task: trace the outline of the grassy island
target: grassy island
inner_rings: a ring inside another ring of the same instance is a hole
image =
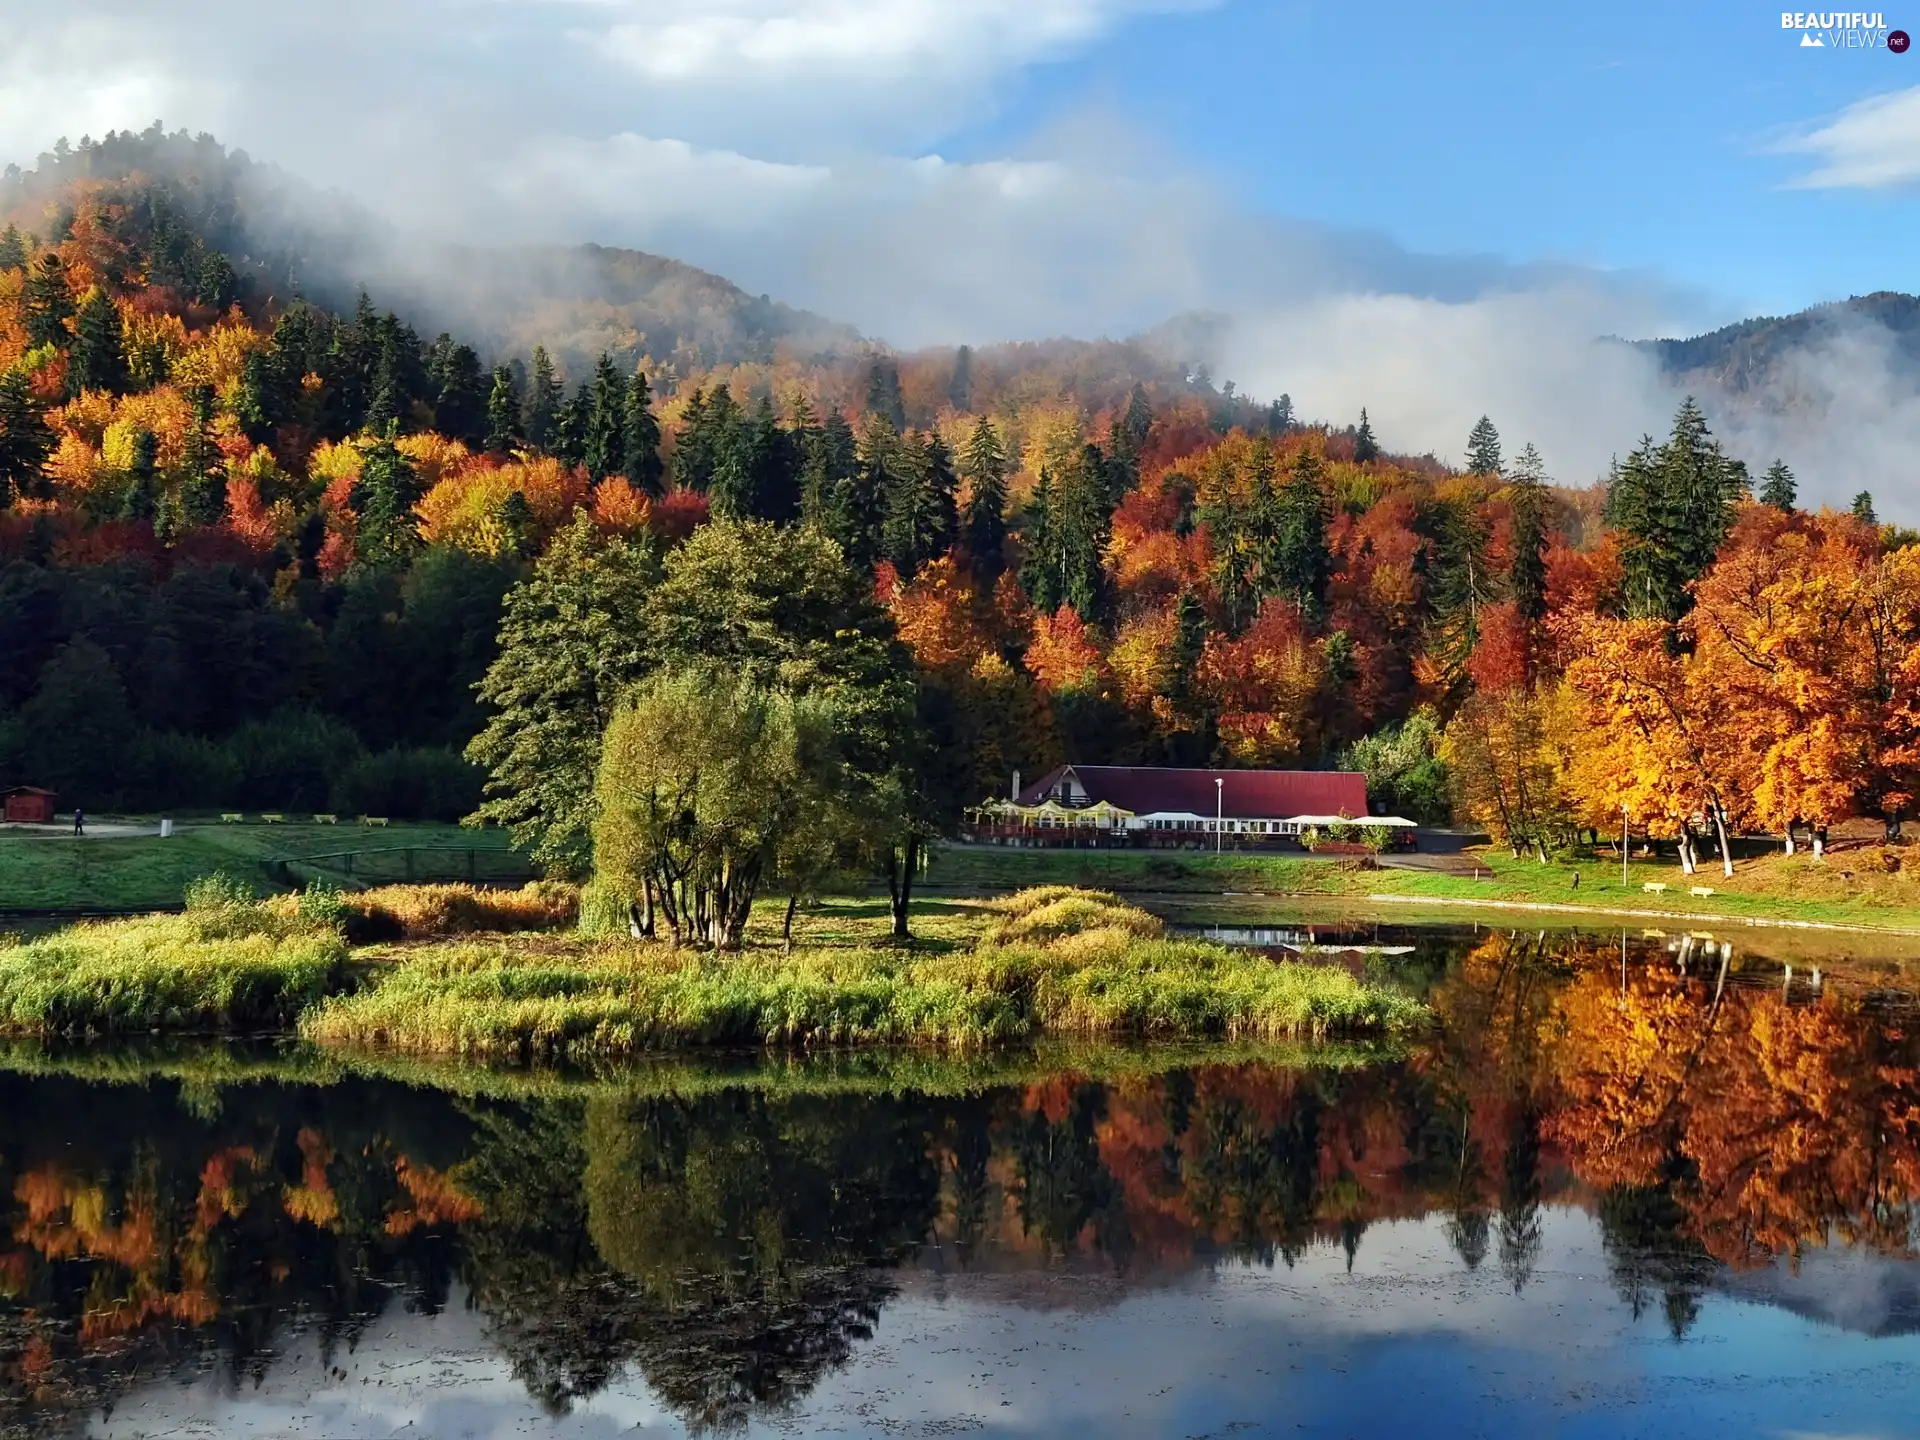
[[[1409,997],[1359,981],[1346,971],[1166,936],[1158,919],[1104,892],[1045,886],[993,902],[927,902],[916,911],[917,944],[888,945],[884,903],[836,900],[801,915],[791,950],[778,940],[778,906],[757,913],[742,952],[725,954],[646,941],[589,938],[560,928],[567,906],[551,887],[496,893],[443,885],[257,901],[231,888],[200,886],[185,913],[83,924],[0,952],[0,1031],[19,1035],[76,1036],[145,1033],[294,1033],[321,1044],[516,1059],[608,1058],[704,1046],[924,1045],[963,1049],[1064,1037],[1311,1039],[1392,1035],[1417,1028],[1425,1012]]]

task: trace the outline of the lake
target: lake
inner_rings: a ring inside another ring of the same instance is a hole
[[[0,1051],[0,1430],[25,1435],[455,1436],[770,1433],[873,1435],[1920,1435],[1920,1053],[1909,998],[1881,961],[1826,952],[1817,990],[1808,965],[1699,937],[1317,925],[1265,919],[1247,943],[1308,949],[1414,989],[1439,1016],[1435,1033],[1405,1048],[1063,1048],[991,1058],[902,1054],[663,1061],[600,1074],[494,1071],[263,1045]]]

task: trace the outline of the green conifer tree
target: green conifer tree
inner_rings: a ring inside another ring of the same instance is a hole
[[[522,442],[521,418],[522,406],[514,381],[513,371],[505,364],[494,368],[487,404],[487,424],[486,449],[497,455],[506,455]]]
[[[664,491],[664,467],[659,453],[661,434],[659,423],[652,411],[649,384],[645,374],[637,372],[626,388],[622,417],[622,455],[620,471],[635,488],[652,497],[659,497]]]
[[[40,497],[45,489],[45,463],[53,448],[55,438],[25,374],[17,370],[0,374],[0,509],[9,508],[15,500]]]
[[[626,386],[607,353],[603,352],[596,364],[592,385],[583,457],[590,478],[596,483],[615,473],[624,457],[624,418]]]
[[[35,259],[29,267],[21,298],[24,324],[29,346],[64,345],[71,339],[66,323],[76,312],[63,265],[57,252],[49,250]]]
[[[159,493],[157,466],[158,440],[153,431],[142,428],[133,438],[132,455],[122,502],[120,519],[133,522],[151,522],[156,518]]]
[[[1508,590],[1521,615],[1531,622],[1543,621],[1548,611],[1547,596],[1548,500],[1544,462],[1535,447],[1528,442],[1516,461],[1510,483],[1510,521]]]
[[[96,286],[90,289],[77,310],[73,343],[69,353],[68,392],[75,397],[85,390],[103,390],[119,394],[129,383],[124,353],[124,332],[119,309],[103,288]]]
[[[1878,520],[1872,495],[1869,491],[1863,490],[1854,497],[1850,509],[1854,518],[1869,525],[1878,525]]]
[[[1790,512],[1795,508],[1797,497],[1796,476],[1783,460],[1777,458],[1764,474],[1758,497],[1760,502],[1785,512]]]
[[[1354,449],[1354,463],[1367,464],[1379,458],[1380,450],[1371,428],[1367,412],[1364,406],[1360,413],[1360,421],[1355,434]]]
[[[533,352],[531,375],[527,390],[523,433],[530,447],[542,450],[550,450],[557,411],[563,399],[564,387],[557,376],[550,356],[543,346],[536,345]]]
[[[1466,473],[1497,477],[1502,474],[1502,448],[1498,431],[1489,417],[1482,415],[1475,423],[1468,435],[1465,464]]]
[[[1711,565],[1733,523],[1736,507],[1749,482],[1744,465],[1726,456],[1712,435],[1696,402],[1688,396],[1677,413],[1669,440],[1657,445],[1650,436],[1611,475],[1605,511],[1606,522],[1621,534],[1625,598],[1631,614],[1678,620],[1693,604],[1687,587]]]
[[[870,414],[876,414],[886,419],[897,435],[906,429],[907,420],[897,363],[890,356],[876,355],[869,365],[866,411]]]
[[[998,435],[991,421],[984,414],[976,421],[961,459],[960,474],[966,485],[967,499],[964,527],[964,545],[978,572],[990,582],[999,576],[1006,536],[1007,460]]]
[[[949,403],[955,411],[963,413],[971,412],[973,387],[972,372],[972,349],[964,344],[958,347],[948,389]]]
[[[356,558],[361,564],[374,565],[404,562],[418,552],[420,541],[415,508],[424,492],[412,460],[395,445],[396,426],[390,425],[384,435],[363,449],[362,471],[349,499],[357,518]]]

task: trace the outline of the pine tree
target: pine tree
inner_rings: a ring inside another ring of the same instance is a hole
[[[1019,577],[1035,608],[1046,614],[1067,603],[1085,619],[1093,619],[1105,599],[1103,558],[1110,530],[1112,508],[1106,480],[1106,462],[1098,448],[1088,444],[1056,477],[1043,468],[1022,535],[1027,554]]]
[[[125,389],[128,379],[124,353],[124,331],[118,307],[100,286],[90,288],[76,315],[67,381],[69,394],[76,397],[84,390],[102,390],[117,393]]]
[[[661,434],[658,422],[651,409],[651,399],[648,381],[645,373],[636,373],[626,389],[622,419],[622,457],[620,471],[634,487],[646,494],[658,498],[663,492],[664,467],[659,454]]]
[[[624,456],[624,417],[626,386],[607,353],[603,352],[596,364],[592,385],[583,456],[583,460],[590,477],[596,484],[616,472]]]
[[[513,372],[507,365],[495,366],[486,410],[487,420],[486,449],[497,455],[506,455],[522,442],[521,421],[521,398],[515,385]]]
[[[900,447],[898,464],[890,475],[884,496],[883,551],[901,577],[910,580],[924,563],[945,553],[952,545],[957,527],[955,497],[956,481],[949,452],[938,436],[914,432]]]
[[[202,384],[192,388],[188,395],[193,418],[185,436],[179,488],[183,518],[188,524],[216,525],[225,519],[227,508],[227,487],[219,450],[211,437],[214,412],[214,393],[211,386]]]
[[[956,351],[954,367],[949,383],[948,394],[949,403],[955,411],[963,413],[971,411],[973,383],[971,374],[972,352],[970,347],[963,344]]]
[[[29,248],[27,238],[14,224],[10,223],[0,233],[0,271],[20,269],[26,266]]]
[[[1489,417],[1483,415],[1476,422],[1468,435],[1465,464],[1466,473],[1496,477],[1502,474],[1502,451],[1499,433]]]
[[[1877,525],[1878,521],[1871,492],[1862,490],[1854,498],[1851,505],[1851,513],[1855,519],[1869,525]]]
[[[1797,497],[1797,485],[1795,475],[1782,459],[1776,459],[1764,474],[1758,498],[1760,502],[1785,512],[1794,511]]]
[[[1293,408],[1290,395],[1284,393],[1270,404],[1267,417],[1267,432],[1269,436],[1277,437],[1287,432],[1293,425]]]
[[[1039,614],[1053,614],[1065,599],[1057,548],[1055,506],[1055,487],[1050,467],[1043,466],[1034,490],[1026,505],[1025,522],[1021,531],[1024,552],[1019,581],[1032,609]]]
[[[127,485],[123,495],[120,519],[133,522],[150,522],[156,519],[159,494],[156,463],[158,448],[157,436],[151,430],[143,429],[134,435]]]
[[[869,368],[866,409],[869,414],[876,414],[886,419],[897,435],[906,429],[906,413],[897,364],[891,357],[882,355],[871,360]]]
[[[836,504],[857,471],[857,447],[853,433],[840,410],[828,412],[823,424],[806,431],[806,451],[802,476],[802,513],[804,521],[837,535]]]
[[[1520,614],[1531,623],[1543,620],[1547,613],[1548,500],[1544,462],[1531,442],[1522,449],[1511,478],[1508,589]]]
[[[1378,459],[1380,451],[1372,431],[1366,409],[1363,407],[1360,413],[1360,419],[1354,442],[1354,462],[1360,464],[1366,464]]]
[[[535,552],[535,516],[523,491],[516,489],[509,494],[499,508],[499,519],[501,526],[509,538],[514,556],[526,559]]]
[[[1749,484],[1744,465],[1726,456],[1712,436],[1697,403],[1689,396],[1678,410],[1669,440],[1658,445],[1649,437],[1612,473],[1604,517],[1621,534],[1625,597],[1631,614],[1678,620],[1693,604],[1687,587],[1711,565],[1732,526],[1737,503]]]
[[[444,435],[474,446],[484,445],[489,429],[489,397],[477,355],[470,346],[454,342],[449,335],[441,334],[430,348],[425,376],[434,411],[434,428]]]
[[[48,251],[36,259],[29,268],[21,296],[23,319],[29,346],[64,345],[70,338],[66,323],[76,312],[61,260],[57,252]]]
[[[395,444],[395,428],[390,426],[385,434],[363,450],[362,471],[349,500],[357,517],[356,558],[366,565],[408,560],[419,548],[418,522],[414,510],[424,492],[412,462]]]
[[[724,384],[715,386],[710,395],[696,389],[684,411],[674,456],[675,477],[679,487],[705,493],[712,485],[721,466],[735,463],[742,416],[729,388]]]
[[[1498,596],[1498,577],[1491,561],[1491,528],[1476,495],[1455,494],[1431,501],[1417,517],[1415,529],[1426,541],[1426,596],[1433,623],[1427,649],[1455,684],[1463,684],[1468,662],[1480,639],[1479,612]]]
[[[562,401],[564,388],[556,375],[551,359],[543,346],[536,345],[533,352],[531,377],[527,388],[524,428],[523,432],[528,444],[535,449],[550,449],[557,410]]]
[[[1310,450],[1299,451],[1287,476],[1274,498],[1275,519],[1272,552],[1271,579],[1263,582],[1264,592],[1290,597],[1306,615],[1316,616],[1323,610],[1332,564],[1326,538],[1330,507],[1319,458]]]
[[[979,573],[990,582],[998,577],[1003,563],[1003,552],[1006,535],[1007,461],[996,431],[990,420],[984,414],[976,422],[961,460],[960,473],[967,486],[967,503],[964,527],[965,547]]]
[[[591,408],[591,394],[584,382],[574,395],[559,402],[555,408],[546,446],[548,453],[569,468],[584,464],[587,431]]]
[[[0,509],[9,508],[16,499],[38,498],[45,488],[44,463],[54,447],[54,436],[23,372],[16,370],[0,374]]]

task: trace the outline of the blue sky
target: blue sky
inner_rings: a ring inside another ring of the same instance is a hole
[[[1137,17],[1076,59],[1023,72],[999,117],[960,136],[963,155],[993,154],[1090,98],[1113,107],[1263,210],[1387,232],[1410,249],[1647,270],[1739,309],[1780,311],[1876,289],[1920,290],[1920,186],[1889,190],[1792,188],[1809,167],[1805,156],[1776,153],[1780,141],[1868,97],[1920,85],[1920,55],[1801,48],[1775,9],[1746,4],[1481,5],[1240,3],[1208,11]],[[1920,3],[1886,18],[1920,32]]]

